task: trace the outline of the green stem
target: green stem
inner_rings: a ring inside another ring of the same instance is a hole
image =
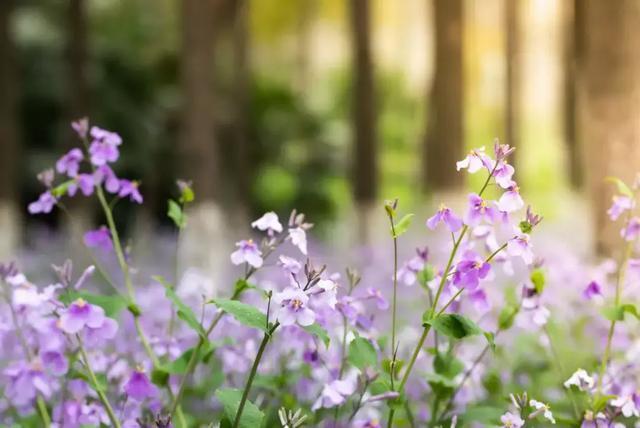
[[[276,322],[269,331],[265,332],[264,336],[257,353],[244,389],[238,408],[233,425],[233,428],[238,428],[240,423],[241,417],[254,379],[265,349],[274,332],[280,326],[279,322]]]
[[[394,255],[393,282],[392,310],[392,328],[391,351],[392,355],[395,355],[396,343],[396,334],[397,312],[397,274],[398,254],[398,250],[397,239],[393,217],[390,213],[389,218],[393,240]],[[393,374],[391,376],[393,379]]]
[[[555,365],[561,379],[565,379],[566,372],[564,366],[554,345],[553,346],[553,341],[548,329],[545,325],[543,329],[547,338],[549,343],[549,347],[552,358],[556,364]],[[580,419],[580,415],[577,404],[571,390],[566,388],[566,392],[571,402],[576,419]]]
[[[100,387],[96,376],[90,365],[89,360],[84,347],[81,337],[79,335],[75,335],[78,341],[79,346],[79,350],[93,387],[104,407],[110,420],[113,427],[117,428],[121,428],[121,425],[108,399]]]

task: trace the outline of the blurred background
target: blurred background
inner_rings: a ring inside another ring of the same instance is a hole
[[[141,208],[119,203],[116,212],[128,236],[149,236],[172,225],[166,217],[168,197],[176,194],[175,179],[193,179],[197,199],[190,216],[192,240],[213,245],[223,235],[237,239],[260,214],[271,209],[284,216],[295,207],[316,224],[316,237],[336,245],[369,244],[387,235],[382,200],[399,197],[402,211],[415,211],[423,219],[443,199],[455,207],[463,206],[465,193],[484,178],[455,172],[455,164],[471,147],[492,147],[495,137],[518,148],[512,160],[523,195],[545,218],[547,234],[570,243],[585,254],[610,251],[617,232],[604,218],[612,191],[603,178],[611,174],[631,181],[640,165],[640,1],[628,0],[0,0],[0,254],[35,245],[40,236],[101,223],[97,206],[82,200],[70,205],[78,224],[69,224],[61,214],[29,218],[24,207],[42,191],[35,176],[76,143],[68,122],[87,115],[92,123],[120,133],[124,140],[117,175],[140,180],[145,203]]]

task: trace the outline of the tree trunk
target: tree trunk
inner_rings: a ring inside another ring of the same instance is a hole
[[[352,42],[352,77],[353,81],[352,92],[352,100],[353,152],[352,159],[353,189],[354,199],[358,210],[359,238],[362,243],[368,241],[370,225],[370,213],[375,203],[378,191],[377,136],[377,127],[376,96],[371,49],[371,0],[350,0],[350,11]]]
[[[434,0],[435,38],[435,73],[430,94],[424,156],[424,185],[426,189],[443,190],[460,187],[464,176],[455,172],[454,163],[463,157],[464,147],[463,86],[463,0]]]
[[[196,200],[189,212],[188,224],[179,244],[179,266],[188,266],[200,270],[205,275],[220,278],[222,267],[227,259],[222,252],[226,250],[223,229],[223,215],[220,205],[218,150],[215,139],[214,112],[215,103],[213,79],[214,69],[214,14],[220,10],[218,3],[222,0],[182,0],[182,36],[181,81],[183,93],[181,141],[179,152],[182,178],[192,180],[196,196]],[[213,290],[203,290],[208,295]]]
[[[5,258],[12,256],[19,243],[20,233],[20,220],[18,205],[18,174],[19,169],[18,120],[17,108],[18,96],[17,90],[18,86],[15,56],[15,48],[11,36],[10,27],[11,17],[14,7],[14,0],[2,0],[0,4],[0,158],[0,257]]]
[[[520,5],[523,0],[505,0],[505,22],[506,78],[505,103],[505,143],[518,148],[520,144],[519,132],[520,108],[520,90],[521,86],[520,59]],[[518,150],[513,155],[512,162],[515,163],[518,156]]]
[[[587,181],[593,207],[597,252],[609,254],[621,246],[619,234],[620,222],[613,224],[605,213],[614,190],[611,185],[603,180],[607,176],[616,176],[630,183],[640,169],[640,78],[640,53],[637,48],[640,44],[640,3],[635,0],[602,1],[598,0],[585,0],[577,3],[584,9],[585,40],[584,74],[580,80],[581,91],[580,100],[582,104],[580,109],[581,131],[587,147]]]
[[[577,90],[582,49],[583,20],[581,14],[580,0],[562,2],[562,8],[564,32],[563,54],[564,76],[564,123],[563,130],[567,153],[567,160],[570,186],[575,190],[581,189],[583,182],[582,153],[577,126]]]

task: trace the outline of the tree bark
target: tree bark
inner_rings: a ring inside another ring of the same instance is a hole
[[[0,257],[10,257],[18,244],[20,235],[18,201],[19,144],[18,115],[18,79],[16,69],[15,48],[10,30],[11,18],[15,5],[13,0],[0,1],[0,161]]]
[[[620,222],[613,224],[605,213],[614,190],[611,185],[603,180],[607,176],[615,176],[630,183],[640,169],[640,95],[640,53],[637,48],[640,44],[640,3],[635,0],[604,1],[596,0],[585,0],[577,3],[583,8],[585,31],[584,73],[581,80],[580,111],[581,131],[587,147],[587,181],[593,209],[596,244],[596,250],[600,253],[609,254],[621,246],[619,234]]]
[[[520,5],[523,0],[505,0],[505,21],[506,79],[505,102],[505,143],[509,144],[514,147],[519,147],[520,143],[519,133],[520,107],[521,82],[520,61]],[[518,156],[518,150],[512,156],[511,162],[515,163]]]
[[[463,61],[463,0],[433,0],[435,25],[435,73],[429,98],[428,123],[425,141],[423,177],[425,189],[442,190],[461,187],[464,175],[456,174],[453,165],[463,157],[464,142],[463,87],[464,78]]]
[[[378,186],[376,98],[371,50],[370,19],[370,0],[350,0],[350,12],[352,39],[353,83],[352,97],[353,133],[353,190],[356,203],[361,204],[373,204],[377,196]]]

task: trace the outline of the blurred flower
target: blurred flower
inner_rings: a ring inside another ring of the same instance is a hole
[[[37,201],[33,202],[28,205],[28,211],[30,214],[49,213],[52,211],[54,205],[56,204],[57,200],[50,191],[46,191],[40,195]]]
[[[86,327],[97,328],[101,327],[105,320],[104,310],[100,307],[89,303],[80,298],[72,303],[60,317],[60,328],[68,334],[76,334]]]
[[[501,416],[500,420],[504,428],[520,428],[524,426],[525,421],[518,415],[514,414],[510,412],[507,412]]]
[[[355,374],[347,377],[343,380],[334,380],[325,385],[320,396],[312,406],[312,410],[316,411],[321,408],[331,408],[342,404],[355,392],[357,384]]]
[[[83,239],[86,246],[90,248],[97,248],[101,250],[106,252],[110,252],[113,248],[113,244],[110,231],[106,226],[102,225],[98,229],[92,230],[87,231],[84,235]]]
[[[637,217],[632,217],[629,221],[625,227],[621,231],[621,236],[627,241],[632,241],[636,239],[640,234],[640,219]]]
[[[491,268],[490,264],[481,259],[478,254],[473,251],[469,250],[463,254],[463,259],[457,263],[453,276],[453,284],[457,286],[469,288],[470,290],[474,290],[479,284],[480,280],[485,278],[488,274]]]
[[[60,158],[56,163],[56,169],[58,173],[62,174],[66,173],[70,177],[76,177],[78,174],[80,163],[84,157],[82,151],[78,148],[74,148]]]
[[[528,234],[522,233],[517,233],[515,237],[511,238],[507,243],[507,251],[510,256],[515,257],[521,257],[524,262],[528,265],[533,264],[534,257],[533,253],[531,249],[530,238]]]
[[[247,263],[255,268],[258,268],[262,266],[263,262],[260,251],[255,243],[251,240],[242,240],[235,244],[239,248],[231,254],[231,260],[233,264],[238,265],[245,263]]]
[[[468,202],[469,206],[464,221],[468,226],[477,226],[483,219],[491,223],[499,218],[500,216],[496,209],[492,206],[494,202],[486,201],[478,195],[473,193],[468,196]]]
[[[294,246],[298,247],[299,250],[305,255],[307,255],[307,243],[306,234],[305,230],[301,227],[294,228],[289,228],[289,238]]]
[[[585,370],[581,368],[574,372],[568,380],[564,382],[565,388],[570,388],[572,385],[577,387],[579,390],[583,391],[591,389],[595,384],[594,380]]]
[[[556,422],[550,409],[548,405],[533,399],[530,399],[529,405],[537,410],[529,415],[529,418],[535,418],[538,414],[542,413],[544,418],[553,424],[557,423]]]
[[[484,147],[482,147],[477,149],[471,150],[466,157],[462,160],[456,163],[456,168],[459,172],[462,169],[467,169],[469,173],[474,173],[485,167],[490,170],[492,166],[492,160],[487,154],[486,156]]]
[[[270,236],[275,232],[278,233],[282,232],[283,228],[279,220],[277,215],[273,212],[266,212],[262,217],[255,221],[251,223],[251,226],[258,229],[262,231],[267,231]]]
[[[138,401],[143,401],[148,398],[153,398],[156,394],[156,389],[142,369],[137,369],[132,372],[130,377],[123,388],[128,397]]]
[[[585,299],[590,300],[596,297],[601,297],[603,296],[602,289],[599,283],[595,281],[591,281],[584,290],[583,289],[582,295]]]
[[[80,119],[72,122],[71,121],[71,126],[73,130],[77,133],[80,138],[82,139],[86,138],[89,130],[89,123],[88,118],[84,117]]]
[[[625,196],[613,195],[613,203],[607,212],[611,220],[614,221],[618,219],[620,215],[626,211],[631,209],[635,206],[635,202],[631,197]]]
[[[123,198],[129,196],[130,200],[139,204],[143,204],[143,198],[139,190],[139,185],[137,182],[124,179],[119,180],[119,186],[118,197]]]
[[[524,206],[524,202],[519,192],[519,188],[514,182],[508,187],[506,192],[501,196],[497,203],[498,209],[501,211],[509,213],[516,211],[520,209]]]

